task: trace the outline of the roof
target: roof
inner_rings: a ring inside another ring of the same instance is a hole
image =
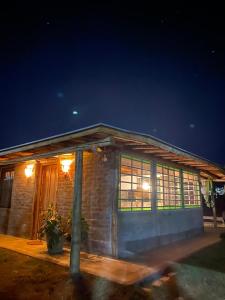
[[[0,150],[0,165],[18,162],[19,161],[24,161],[48,153],[68,151],[75,147],[89,143],[97,143],[103,139],[110,138],[114,141],[114,146],[122,146],[127,149],[153,155],[163,160],[172,162],[197,169],[200,171],[202,176],[206,177],[210,176],[217,179],[225,179],[225,170],[219,165],[197,155],[187,151],[147,134],[127,130],[102,123],[94,125],[76,130],[23,144],[3,149]]]

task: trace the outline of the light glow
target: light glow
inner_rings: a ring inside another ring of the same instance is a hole
[[[32,176],[33,174],[33,172],[34,164],[30,164],[26,166],[25,171],[25,176],[28,178]]]
[[[142,186],[143,190],[147,190],[145,191],[150,190],[150,184],[147,182],[143,182]]]
[[[62,170],[64,173],[68,173],[69,172],[72,161],[72,159],[63,159],[62,161],[61,159],[61,164]]]

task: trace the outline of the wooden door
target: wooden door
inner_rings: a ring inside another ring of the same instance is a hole
[[[44,212],[47,212],[48,207],[52,204],[55,206],[56,200],[57,177],[57,166],[56,164],[53,164],[49,165],[45,165],[41,166],[41,174],[39,191],[38,202],[37,231],[38,234],[42,221]]]

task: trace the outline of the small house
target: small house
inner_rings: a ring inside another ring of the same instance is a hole
[[[88,251],[116,257],[126,256],[200,234],[203,230],[203,222],[200,186],[200,178],[225,179],[225,170],[219,166],[207,160],[169,144],[150,135],[129,131],[103,124],[99,124],[89,127],[25,144],[0,150],[0,233],[24,237],[31,239],[37,239],[41,221],[41,215],[52,202],[62,216],[67,217],[73,206],[73,194],[77,187],[75,183],[76,157],[78,150],[82,157],[82,170],[78,170],[82,178],[80,185],[82,192],[82,214],[89,226],[88,243]]]

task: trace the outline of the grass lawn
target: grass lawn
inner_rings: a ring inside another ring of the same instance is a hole
[[[82,274],[82,277],[75,283],[73,283],[68,274],[68,269],[24,255],[8,250],[0,248],[0,300],[14,299],[12,300],[21,299],[43,300],[48,299],[60,300],[69,299],[80,299],[84,300],[93,299],[99,300],[118,299],[151,299],[148,294],[143,291],[139,286],[124,286],[117,284],[86,274]]]
[[[182,296],[182,299],[199,300],[225,300],[225,241],[221,240],[220,242],[199,251],[186,258],[178,263],[174,263],[170,271],[174,272],[177,274],[160,287],[152,287],[150,283],[145,285],[150,288],[153,299],[176,299]]]
[[[39,299],[43,300],[48,299],[74,299],[119,300],[130,299],[137,300],[141,299],[172,300],[178,299],[193,300],[225,300],[225,241],[221,241],[194,254],[178,263],[174,263],[170,271],[176,272],[176,276],[171,277],[170,280],[158,287],[153,287],[150,282],[140,286],[124,286],[110,282],[106,280],[85,274],[76,282],[72,282],[68,273],[68,269],[7,250],[0,248],[0,299]]]

